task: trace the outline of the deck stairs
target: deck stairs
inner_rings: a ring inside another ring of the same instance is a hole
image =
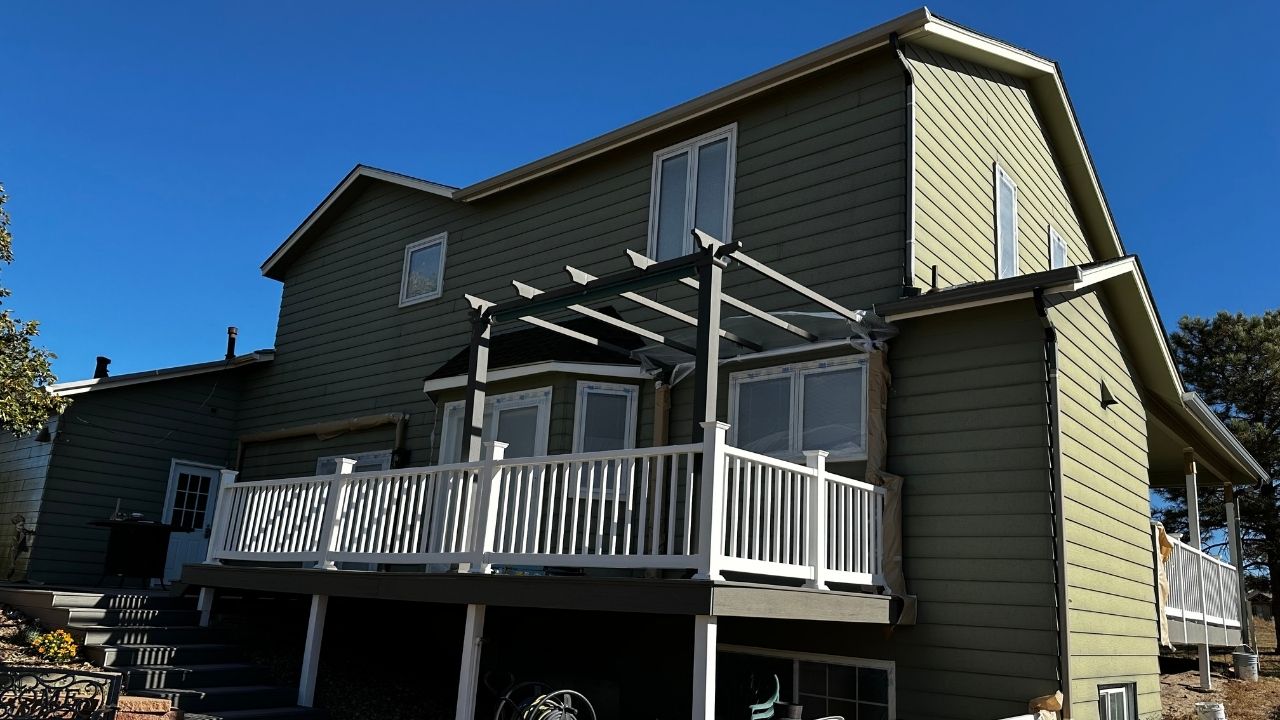
[[[50,628],[65,628],[81,647],[81,655],[92,662],[122,674],[125,692],[132,695],[166,698],[183,711],[187,720],[311,720],[324,717],[316,711],[296,705],[297,688],[275,685],[265,669],[246,661],[241,647],[223,642],[216,629],[200,627],[195,598],[148,591],[70,591],[0,587],[0,602],[16,608]]]

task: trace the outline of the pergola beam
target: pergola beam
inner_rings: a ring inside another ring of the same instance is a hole
[[[700,254],[693,254],[654,264],[647,269],[635,268],[589,282],[584,285],[572,285],[539,294],[535,297],[525,297],[500,303],[490,311],[495,321],[501,321],[511,316],[539,315],[566,308],[571,305],[617,296],[620,292],[657,286],[678,278],[686,278],[697,273],[698,266],[707,260]]]
[[[853,311],[779,272],[751,258],[744,253],[738,243],[724,244],[696,228],[693,233],[697,242],[703,247],[715,247],[717,257],[731,257],[752,271],[853,322],[861,322],[861,316]]]
[[[574,303],[564,306],[569,310],[636,335],[651,341],[694,356],[697,352],[693,347],[669,338],[660,334],[579,304]],[[545,292],[519,281],[511,281],[522,297],[533,299],[545,294]]]
[[[815,342],[821,339],[818,336],[800,327],[781,319],[769,312],[758,308],[735,297],[722,292],[720,296],[723,303],[782,330],[801,338],[809,342]],[[626,250],[627,254],[635,267],[642,270],[656,266],[656,262],[631,250]],[[679,278],[679,282],[695,290],[700,288],[699,282],[693,278]]]
[[[619,296],[690,326],[697,327],[698,322],[696,318],[659,302],[634,292],[626,291],[619,293]],[[724,329],[719,329],[719,336],[747,349],[758,352],[764,349],[759,344]],[[579,269],[566,265],[565,269],[575,283],[584,285],[599,278]]]

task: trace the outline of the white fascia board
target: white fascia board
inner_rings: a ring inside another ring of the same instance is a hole
[[[490,383],[554,372],[561,372],[570,374],[629,379],[650,379],[650,374],[640,366],[551,361],[491,370],[486,379]],[[423,392],[430,392],[467,387],[468,375],[458,375],[424,381]]]
[[[230,361],[209,363],[156,370],[113,377],[97,378],[60,383],[48,386],[47,390],[53,394],[62,397],[76,395],[97,390],[106,390],[159,381],[223,371],[273,359],[274,352],[264,351],[238,356]]]
[[[1247,468],[1257,481],[1264,482],[1271,478],[1269,474],[1244,447],[1237,438],[1196,392],[1185,392],[1182,397],[1184,405],[1192,415],[1207,431],[1210,435],[1216,438],[1224,451]]]
[[[885,320],[890,323],[909,319],[975,308],[1012,301],[1032,298],[1035,293],[1028,291],[1023,291],[1009,294],[978,299],[967,302],[909,311],[885,316]]]
[[[1023,77],[1041,74],[1052,74],[1057,72],[1053,62],[1021,49],[979,34],[960,26],[942,20],[931,15],[923,27],[923,36],[934,40],[926,43],[960,57],[979,55],[983,64]]]

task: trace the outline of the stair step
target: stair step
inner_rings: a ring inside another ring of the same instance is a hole
[[[63,608],[132,609],[163,610],[187,610],[196,608],[195,598],[175,596],[164,594],[136,593],[75,593],[53,592],[52,606]]]
[[[234,662],[241,658],[241,649],[232,645],[213,643],[168,644],[156,643],[122,643],[111,645],[82,645],[82,651],[87,659],[101,666],[127,666],[177,664],[204,664]]]
[[[323,711],[302,707],[294,706],[290,707],[267,708],[221,711],[212,714],[200,713],[184,713],[185,720],[319,720],[328,716]]]
[[[81,645],[141,644],[183,644],[205,640],[212,636],[211,629],[195,626],[140,626],[118,627],[99,625],[78,625],[72,624],[65,627],[69,634]]]
[[[267,671],[262,667],[246,663],[223,663],[195,664],[153,664],[130,666],[110,666],[108,670],[119,672],[124,676],[124,687],[130,691],[163,688],[242,686],[263,683],[267,678]]]
[[[89,626],[107,626],[114,627],[137,626],[194,626],[198,624],[200,615],[198,610],[172,609],[114,609],[92,608],[67,608],[66,624]]]
[[[170,700],[174,706],[186,711],[212,712],[293,706],[297,700],[297,691],[292,688],[264,685],[185,688],[156,688],[131,691],[136,695],[147,697],[160,697]]]

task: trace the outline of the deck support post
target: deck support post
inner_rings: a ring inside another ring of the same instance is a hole
[[[198,623],[200,627],[209,627],[211,623],[211,617],[213,605],[215,597],[215,588],[204,586],[199,589],[197,604],[197,608],[199,612],[199,619]]]
[[[471,334],[468,369],[468,380],[464,411],[465,436],[463,461],[468,462],[479,462],[482,458],[482,440],[492,323],[489,307],[474,304],[470,312]],[[451,462],[451,459],[441,459],[442,463]]]
[[[701,463],[698,526],[698,568],[692,579],[718,581],[723,580],[720,570],[723,556],[724,499],[725,485],[724,471],[726,438],[729,424],[712,420],[701,424],[700,428],[704,433]]]
[[[1186,501],[1188,520],[1188,545],[1198,552],[1202,550],[1198,504],[1198,475],[1193,448],[1184,448],[1184,469],[1186,485]],[[1206,584],[1208,580],[1205,576],[1202,563],[1197,562],[1197,590],[1201,614],[1202,640],[1197,646],[1200,683],[1201,688],[1207,690],[1212,689],[1210,664],[1209,625],[1207,618],[1207,601]]]
[[[483,638],[486,604],[468,604],[466,613],[455,720],[474,720],[476,699],[478,690],[480,661]]]
[[[716,707],[717,617],[712,615],[696,615],[694,619],[694,639],[691,720],[715,720]]]
[[[826,550],[828,533],[826,524],[828,512],[827,508],[826,463],[829,452],[824,450],[804,450],[807,465],[815,471],[808,493],[809,506],[808,511],[811,525],[809,535],[808,556],[813,568],[813,578],[804,584],[808,588],[822,590],[828,589],[825,580],[827,565]]]
[[[318,668],[328,603],[328,595],[312,595],[298,693],[298,705],[313,708]]]
[[[336,462],[335,474],[329,482],[320,534],[318,549],[320,553],[320,559],[317,563],[317,568],[331,570],[337,569],[336,563],[328,557],[332,551],[333,539],[341,507],[343,491],[343,481],[342,476],[351,474],[356,464],[356,460],[352,458],[338,458]]]

